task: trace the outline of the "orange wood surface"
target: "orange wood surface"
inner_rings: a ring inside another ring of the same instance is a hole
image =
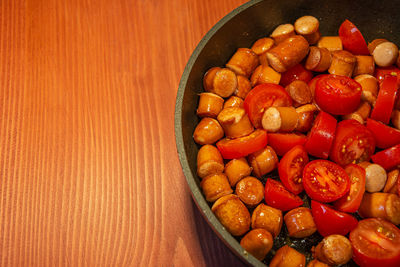
[[[180,77],[190,55],[201,38],[218,20],[245,1],[241,0],[100,0],[46,0],[0,0],[0,266],[242,266],[240,262],[215,235],[201,216],[193,202],[176,154],[173,118],[175,99]]]

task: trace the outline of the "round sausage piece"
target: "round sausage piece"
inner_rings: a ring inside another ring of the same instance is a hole
[[[254,207],[260,203],[263,200],[264,196],[264,187],[262,183],[257,179],[253,177],[249,176],[240,180],[236,185],[236,189],[235,191],[236,195],[238,195],[242,202],[248,206],[249,207]]]
[[[254,229],[250,231],[241,239],[240,244],[243,248],[259,260],[263,260],[271,249],[273,245],[273,238],[272,236],[267,230],[263,229]]]
[[[326,237],[319,243],[315,249],[315,257],[319,260],[329,265],[333,265],[333,266],[345,264],[345,263],[349,262],[352,256],[352,247],[350,241],[345,237],[341,235],[331,235]]]
[[[250,226],[250,214],[248,210],[244,204],[240,200],[238,196],[231,194],[222,197],[217,200],[213,205],[211,209],[224,227],[234,236],[240,236],[244,234],[249,230]]]

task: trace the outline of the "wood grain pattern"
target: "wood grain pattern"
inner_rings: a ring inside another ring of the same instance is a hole
[[[180,76],[191,53],[201,38],[219,19],[245,1],[241,0],[198,0],[194,1],[122,0],[109,1],[81,0],[58,1],[54,0],[5,0],[0,3],[0,266],[241,266],[240,262],[210,230],[193,203],[180,167],[175,147],[173,121],[174,103]]]

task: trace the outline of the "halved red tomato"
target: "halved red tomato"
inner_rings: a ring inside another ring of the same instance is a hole
[[[374,76],[379,80],[377,81],[382,82],[387,75],[392,76],[396,76],[399,80],[400,78],[400,69],[399,69],[395,67],[392,66],[388,67],[383,67],[375,68],[375,71]]]
[[[253,125],[257,128],[262,128],[261,121],[265,109],[271,106],[292,106],[292,99],[282,86],[276,84],[266,83],[267,84],[262,84],[255,87],[248,93],[244,101],[244,107]]]
[[[365,267],[374,267],[379,266],[392,267],[396,267],[400,266],[400,231],[396,226],[389,222],[379,218],[372,218],[359,221],[358,226],[350,232],[349,238],[351,242],[353,250],[353,260],[359,265]]]
[[[350,187],[350,180],[345,170],[338,165],[330,161],[326,160],[315,160],[310,162],[304,167],[303,174],[303,186],[306,192],[310,198],[320,202],[331,202],[336,200],[342,197],[349,191]]]
[[[371,113],[371,118],[382,122],[388,124],[390,120],[391,114],[395,103],[397,90],[399,86],[396,76],[390,76],[386,76],[380,85],[378,96],[374,107]]]
[[[280,179],[283,185],[291,192],[295,194],[298,194],[303,191],[302,179],[302,175],[304,167],[309,161],[307,153],[302,145],[297,145],[290,150],[283,156],[278,165],[278,170]]]
[[[298,64],[293,67],[285,72],[284,71],[281,75],[280,84],[285,87],[295,80],[300,80],[305,82],[308,83],[312,78],[313,77],[312,72],[304,68],[301,64]]]
[[[356,163],[364,161],[368,161],[375,150],[375,139],[373,135],[369,129],[355,120],[344,120],[338,123],[330,155],[330,159],[342,166],[352,163]]]
[[[224,159],[228,159],[239,158],[246,156],[263,148],[267,145],[267,134],[265,130],[258,129],[246,136],[234,139],[225,138],[217,142],[216,145]]]
[[[375,139],[377,148],[378,147],[384,149],[391,147],[395,145],[400,144],[400,131],[392,127],[386,125],[382,123],[369,118],[368,117],[366,127],[371,131]]]
[[[307,141],[307,137],[305,135],[297,133],[268,133],[268,135],[269,145],[274,149],[277,154],[277,155],[282,156],[295,146],[298,145],[302,145]]]
[[[275,180],[268,178],[265,187],[265,196],[264,196],[266,203],[272,207],[285,211],[293,209],[302,205],[303,203],[302,199],[294,194],[285,189],[285,187],[279,182]]]
[[[316,118],[310,131],[307,137],[307,141],[305,144],[305,149],[309,154],[319,158],[327,159],[334,139],[337,122],[335,118],[323,111],[320,111]]]
[[[334,234],[345,235],[355,228],[358,223],[357,219],[350,215],[339,211],[337,211],[328,206],[312,200],[311,203],[311,211],[318,231],[323,237]]]
[[[349,192],[339,199],[334,202],[334,207],[339,211],[352,213],[357,211],[360,205],[365,191],[365,187],[366,177],[365,169],[355,164],[350,164],[345,167],[345,170],[348,175],[350,179],[350,188]]]
[[[400,144],[379,152],[373,155],[371,158],[373,162],[382,166],[387,171],[396,168],[394,167],[399,167],[400,169]]]
[[[361,33],[353,23],[346,19],[341,25],[339,29],[339,36],[343,44],[344,49],[356,55],[369,55],[369,51],[365,40]]]
[[[346,76],[336,75],[331,74],[326,76],[321,77],[317,82],[315,92],[315,100],[319,107],[323,110],[329,113],[336,115],[343,115],[348,114],[356,110],[360,104],[361,96],[361,85],[357,82]]]

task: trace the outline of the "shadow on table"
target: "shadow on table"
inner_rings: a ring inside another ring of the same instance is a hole
[[[247,266],[234,254],[230,250],[219,238],[208,224],[201,214],[193,200],[192,201],[193,213],[197,232],[202,250],[203,255],[207,266],[229,266],[242,267]]]

